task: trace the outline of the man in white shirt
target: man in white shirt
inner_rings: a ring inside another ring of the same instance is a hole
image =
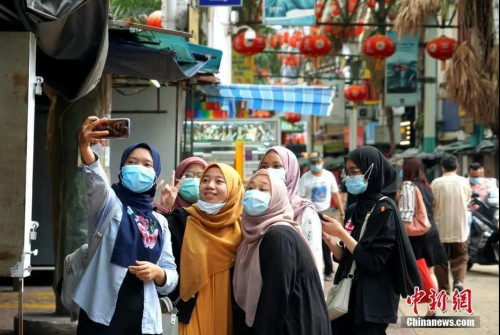
[[[317,212],[322,213],[330,209],[332,196],[343,220],[345,216],[343,203],[339,191],[335,177],[330,171],[323,169],[324,160],[322,154],[318,152],[312,152],[308,158],[310,170],[301,177],[299,184],[298,195],[311,201],[314,205]],[[325,280],[333,280],[333,263],[330,250],[323,240],[322,246],[323,252],[323,258],[325,266],[324,272],[325,276]]]
[[[485,178],[484,173],[484,169],[481,164],[476,162],[470,165],[468,171],[468,179],[473,193],[478,194],[480,200],[482,201],[491,208],[493,208],[493,215],[492,219],[498,221],[499,193],[497,182],[495,178]],[[476,209],[475,206],[468,209],[473,212]]]
[[[468,238],[469,232],[467,214],[468,203],[472,192],[468,179],[457,175],[458,165],[458,161],[456,157],[452,155],[444,155],[441,160],[443,176],[434,180],[431,184],[434,197],[434,218],[440,235],[441,241],[446,252],[450,264],[436,265],[435,273],[438,280],[439,290],[445,290],[449,295],[450,293],[448,274],[450,267],[453,279],[453,289],[463,290],[463,284],[466,276],[468,256]]]

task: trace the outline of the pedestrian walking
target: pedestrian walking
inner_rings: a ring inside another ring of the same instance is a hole
[[[200,177],[207,166],[207,162],[201,158],[197,157],[189,157],[180,162],[173,173],[169,184],[165,185],[161,198],[161,203],[159,204],[155,203],[155,207],[158,212],[166,214],[170,214],[175,209],[183,207],[188,207],[195,203],[199,200],[199,193]],[[163,180],[159,184],[160,188],[163,184]]]
[[[433,213],[434,197],[429,183],[424,171],[423,163],[421,158],[404,158],[402,171],[403,175],[399,201],[399,207],[402,219],[405,224],[410,224],[416,212],[416,203],[415,188],[418,188],[422,196],[428,219],[431,225],[429,230],[425,234],[418,236],[408,236],[416,259],[425,259],[426,264],[430,275],[437,289],[438,284],[434,269],[435,265],[443,265],[448,263],[445,251],[441,243],[439,232],[435,223]],[[430,312],[429,316],[434,313]]]
[[[300,177],[300,169],[298,161],[294,153],[288,149],[280,146],[276,146],[269,149],[263,157],[259,165],[259,169],[266,169],[272,178],[284,181],[286,185],[288,198],[292,206],[294,213],[293,221],[300,223],[301,230],[312,251],[321,281],[323,283],[323,261],[322,238],[322,229],[320,220],[314,206],[310,201],[298,196],[298,188]]]
[[[200,179],[200,199],[190,207],[176,209],[167,217],[172,235],[173,252],[179,273],[179,283],[175,289],[169,296],[172,302],[178,301],[177,305],[180,335],[225,335],[232,334],[233,326],[232,316],[231,271],[233,267],[237,249],[242,239],[240,216],[242,212],[243,186],[240,176],[232,167],[222,163],[212,163],[207,166]]]
[[[468,252],[468,241],[469,231],[467,215],[468,203],[471,197],[471,188],[469,182],[466,178],[462,177],[457,174],[458,166],[458,161],[456,157],[452,155],[444,155],[441,160],[441,164],[443,176],[432,181],[431,186],[435,201],[434,204],[434,217],[449,263],[437,265],[435,270],[440,290],[444,290],[450,295],[449,274],[450,269],[453,279],[453,289],[463,290],[467,270]]]
[[[375,147],[359,147],[346,156],[345,171],[347,176],[346,187],[349,193],[356,195],[356,202],[347,209],[344,225],[328,216],[322,221],[325,238],[339,264],[335,277],[334,284],[338,283],[349,275],[354,261],[356,265],[350,293],[349,307],[347,313],[332,321],[332,334],[385,334],[388,324],[396,322],[400,295],[404,297],[413,293],[415,286],[422,287],[417,264],[397,208],[394,202],[397,188],[397,178],[395,170],[387,159]],[[334,236],[340,239],[340,243],[335,243]],[[362,228],[364,233],[360,239]]]
[[[169,230],[165,218],[153,212],[152,200],[156,191],[156,179],[161,170],[160,156],[154,148],[145,143],[132,144],[123,152],[120,165],[119,181],[110,186],[98,157],[88,145],[100,142],[108,132],[93,130],[107,120],[90,117],[84,121],[79,138],[79,146],[87,188],[89,215],[89,240],[92,239],[110,210],[117,208],[96,252],[90,261],[75,291],[74,300],[80,307],[77,334],[115,334],[119,335],[162,334],[161,310],[157,293],[166,295],[171,292],[177,284],[178,276],[173,256]]]
[[[274,178],[265,170],[259,170],[250,178],[243,200],[242,228],[244,238],[237,252],[233,282],[235,299],[238,307],[235,312],[235,334],[241,335],[250,334],[264,334],[325,335],[330,334],[330,330],[323,290],[310,248],[300,231],[300,225],[293,220],[294,212],[287,196],[287,188],[281,180]]]
[[[298,195],[311,201],[314,205],[317,212],[321,214],[330,209],[332,196],[343,220],[345,216],[344,208],[335,177],[331,172],[323,168],[324,162],[322,154],[318,152],[312,152],[307,159],[311,169],[300,178]],[[324,268],[324,276],[325,280],[333,280],[333,264],[330,250],[323,240],[322,245]]]

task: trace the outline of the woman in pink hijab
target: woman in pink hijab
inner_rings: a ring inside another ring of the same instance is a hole
[[[201,158],[197,157],[190,157],[180,162],[175,171],[173,171],[169,185],[166,185],[162,193],[161,200],[161,204],[154,204],[157,210],[166,214],[168,214],[178,208],[188,207],[197,202],[199,198],[199,181],[200,177],[207,166],[207,162]],[[159,185],[161,188],[163,181]]]
[[[269,149],[263,157],[259,165],[259,169],[266,169],[272,177],[283,181],[286,185],[288,198],[291,204],[293,211],[293,220],[299,223],[302,232],[312,251],[321,281],[323,282],[323,262],[322,239],[322,229],[321,222],[313,205],[310,201],[298,196],[298,187],[300,179],[300,167],[297,159],[294,153],[288,149],[280,146],[276,146]]]
[[[234,312],[234,334],[263,334],[326,335],[331,333],[321,280],[313,262],[312,252],[300,231],[300,225],[293,220],[294,212],[287,196],[287,188],[283,182],[271,176],[266,170],[259,170],[250,179],[243,200],[242,226],[243,240],[238,249],[236,257],[233,280],[234,295],[237,306]]]

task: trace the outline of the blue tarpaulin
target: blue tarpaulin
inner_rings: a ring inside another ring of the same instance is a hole
[[[269,110],[283,113],[290,112],[306,115],[323,116],[329,116],[332,93],[332,89],[325,87],[291,86],[258,85],[240,84],[233,84],[229,85],[200,85],[200,92],[205,95],[208,101],[217,101],[226,106],[231,105],[238,101],[247,101],[247,108],[254,110]]]

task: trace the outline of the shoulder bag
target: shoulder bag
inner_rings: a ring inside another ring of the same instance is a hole
[[[180,298],[180,297],[174,302],[171,301],[169,297],[165,296],[160,298],[159,297],[162,314],[162,321],[163,335],[178,335],[179,333],[178,319],[177,314],[178,314],[178,310],[176,306]]]
[[[326,304],[330,321],[334,320],[348,312],[349,301],[350,297],[350,293],[352,286],[352,281],[354,277],[354,273],[356,268],[356,263],[354,259],[349,273],[347,277],[341,280],[338,284],[334,285],[328,292]],[[375,204],[372,208],[367,214],[364,221],[362,226],[360,235],[359,240],[360,241],[366,229],[366,225],[370,216],[374,209],[377,204]],[[387,197],[382,197],[379,201],[384,199]]]
[[[112,208],[96,233],[90,244],[84,244],[73,252],[65,257],[64,261],[61,291],[61,303],[70,311],[72,320],[76,319],[79,312],[79,306],[74,301],[72,297],[88,264],[92,258],[96,251],[108,226],[116,212],[116,206]]]
[[[424,234],[431,228],[431,224],[428,217],[424,201],[421,193],[419,189],[416,185],[412,183],[414,188],[415,196],[414,215],[412,219],[409,223],[405,221],[405,225],[407,236],[420,236]],[[398,199],[399,203],[400,196],[399,194]]]

